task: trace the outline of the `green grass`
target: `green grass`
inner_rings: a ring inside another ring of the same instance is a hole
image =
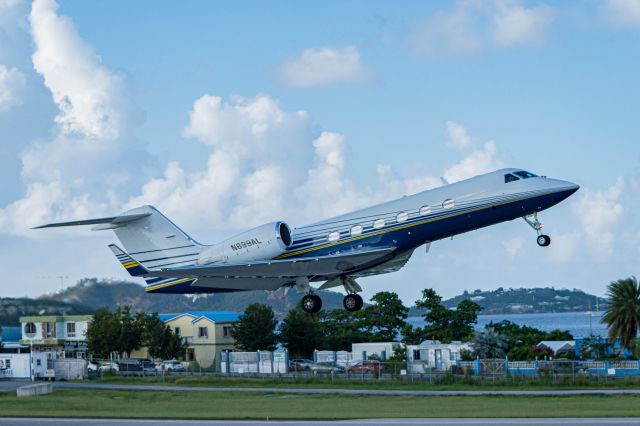
[[[92,417],[202,419],[328,419],[406,417],[581,417],[640,416],[640,396],[569,396],[565,397],[527,396],[459,396],[435,397],[401,396],[290,395],[255,392],[210,393],[206,392],[106,391],[92,391],[57,389],[53,394],[19,399],[12,393],[0,394],[0,416]]]
[[[619,389],[640,387],[640,380],[632,377],[612,380],[604,378],[599,381],[581,377],[571,378],[555,381],[551,378],[529,379],[520,377],[500,379],[493,381],[474,381],[470,379],[455,379],[451,376],[444,375],[430,382],[426,380],[406,381],[393,381],[359,380],[355,377],[351,380],[337,379],[332,380],[325,376],[314,377],[282,378],[215,377],[179,376],[155,377],[139,377],[135,378],[119,377],[106,377],[95,382],[100,383],[148,385],[157,384],[184,386],[255,388],[317,388],[340,389],[377,389],[400,390],[502,390],[515,389],[519,390],[532,389],[597,389],[610,388]]]

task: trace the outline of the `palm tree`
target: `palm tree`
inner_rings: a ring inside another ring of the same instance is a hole
[[[492,328],[486,328],[484,332],[476,333],[472,341],[473,350],[473,355],[483,359],[505,358],[508,347],[508,344],[504,336],[496,331]]]
[[[607,292],[608,304],[602,319],[608,326],[609,332],[609,339],[613,344],[618,337],[623,347],[630,348],[632,340],[637,337],[640,323],[640,285],[635,277],[613,281],[607,288]]]

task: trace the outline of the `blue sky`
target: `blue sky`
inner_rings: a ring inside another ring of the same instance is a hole
[[[579,183],[583,189],[571,199],[541,216],[554,241],[547,251],[536,246],[533,232],[520,220],[435,243],[428,255],[417,252],[404,271],[362,281],[366,296],[390,287],[408,303],[418,298],[420,289],[431,286],[448,297],[465,289],[551,285],[603,293],[607,282],[639,272],[640,222],[637,215],[640,196],[640,1],[570,2],[515,1],[421,2],[362,1],[308,2],[129,2],[0,0],[0,257],[11,284],[2,290],[3,296],[35,295],[60,288],[55,276],[67,276],[67,286],[82,276],[127,277],[105,247],[115,237],[83,230],[46,232],[27,229],[43,222],[113,214],[142,203],[155,204],[198,239],[211,242],[271,220],[284,219],[294,226],[438,185],[440,175],[454,181],[508,165]]]

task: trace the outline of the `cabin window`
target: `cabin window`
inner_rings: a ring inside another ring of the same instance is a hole
[[[363,227],[360,225],[356,225],[351,228],[350,232],[352,236],[356,236],[362,234],[363,231]]]
[[[383,228],[385,225],[385,220],[383,219],[379,219],[373,222],[373,228],[378,229]]]
[[[399,223],[405,222],[408,218],[408,213],[406,212],[399,212],[396,217],[396,221]]]
[[[328,235],[328,241],[330,242],[334,242],[340,239],[340,234],[338,231],[334,231]]]
[[[453,208],[455,204],[454,200],[450,199],[445,199],[442,204],[442,207],[445,209],[449,209]]]
[[[505,183],[507,183],[519,180],[519,178],[518,177],[513,175],[514,174],[505,174],[504,177]]]
[[[423,216],[429,214],[431,211],[431,207],[429,206],[424,206],[419,209],[419,214]]]
[[[538,176],[534,174],[526,171],[516,171],[518,172],[514,172],[514,174],[524,179],[527,179],[532,177],[536,177]]]

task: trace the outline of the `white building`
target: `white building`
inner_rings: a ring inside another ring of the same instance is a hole
[[[394,355],[396,349],[401,347],[404,345],[399,342],[369,342],[365,343],[352,343],[352,356],[354,360],[368,359],[373,355],[384,361]]]
[[[13,353],[9,354],[0,354],[0,379],[4,378],[9,379],[27,379],[31,378],[31,368],[35,378],[42,378],[46,376],[47,368],[47,358],[45,354],[37,353],[29,354],[19,353],[21,354]]]
[[[46,353],[49,359],[68,358],[85,358],[87,349],[86,340],[86,333],[89,323],[92,318],[92,315],[76,315],[74,316],[28,316],[20,318],[22,333],[20,344],[32,347],[34,351]]]
[[[450,343],[444,344],[436,340],[427,340],[418,345],[407,345],[407,361],[409,372],[414,373],[424,373],[430,370],[447,371],[451,369],[451,366],[456,365],[456,361],[460,359],[460,352],[463,350],[472,350],[470,343],[463,343],[459,341],[453,341]]]

